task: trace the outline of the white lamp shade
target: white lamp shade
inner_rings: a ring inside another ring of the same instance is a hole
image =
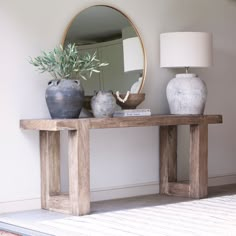
[[[138,37],[132,37],[134,38],[130,38],[123,40],[123,46],[124,64],[124,70],[125,72],[129,71],[142,70],[144,66],[143,56],[143,52],[140,40]]]
[[[202,32],[173,32],[169,33],[164,33],[160,35],[160,66],[163,67],[208,67],[212,65],[212,36],[210,33]]]

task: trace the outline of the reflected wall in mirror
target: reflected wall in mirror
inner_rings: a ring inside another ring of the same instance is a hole
[[[85,96],[94,95],[94,91],[105,90],[112,90],[114,94],[117,91],[124,94],[131,89],[131,93],[139,93],[143,86],[145,78],[145,67],[146,61],[143,44],[137,31],[132,22],[121,12],[109,6],[97,5],[87,8],[74,17],[67,30],[64,40],[64,45],[71,43],[75,43],[78,47],[79,51],[83,54],[87,53],[92,54],[95,52],[100,61],[109,63],[109,65],[100,68],[100,73],[95,73],[87,80],[80,79],[85,91]]]

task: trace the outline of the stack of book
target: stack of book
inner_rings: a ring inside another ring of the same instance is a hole
[[[123,117],[138,116],[151,116],[151,110],[149,109],[123,109],[125,110],[120,110],[116,111],[113,113],[113,117]]]

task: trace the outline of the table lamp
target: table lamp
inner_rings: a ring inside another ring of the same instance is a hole
[[[118,90],[116,93],[117,103],[123,109],[135,109],[140,103],[144,101],[145,97],[145,93],[139,93],[143,82],[143,72],[142,74],[144,67],[144,54],[142,46],[139,37],[131,37],[133,38],[128,38],[123,40],[123,50],[124,68],[124,72],[135,71],[140,71],[139,75],[137,75],[137,81],[133,83],[129,91],[126,92],[126,94],[120,94]]]
[[[185,73],[181,74],[177,74],[175,78],[170,81],[167,86],[166,91],[167,98],[171,114],[203,114],[207,97],[207,88],[205,83],[196,75],[188,72],[190,67],[208,67],[212,65],[212,34],[205,32],[172,32],[168,33],[164,33],[160,35],[160,66],[163,68],[185,68]]]
[[[135,71],[139,71],[143,70],[144,66],[143,56],[143,52],[139,37],[133,37],[131,38],[130,38],[123,40],[123,47],[124,67],[124,72]],[[140,73],[139,76],[138,80],[133,84],[130,90],[131,93],[138,93],[142,82],[143,76],[142,78],[142,73]]]

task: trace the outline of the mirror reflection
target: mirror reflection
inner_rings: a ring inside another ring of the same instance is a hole
[[[93,95],[94,91],[103,90],[111,90],[115,93],[117,91],[124,93],[131,90],[131,93],[138,93],[142,88],[144,79],[143,75],[145,58],[141,40],[130,20],[119,11],[113,8],[106,6],[92,6],[79,13],[73,20],[69,27],[65,37],[64,44],[74,43],[78,46],[79,50],[82,54],[90,53],[92,55],[95,51],[99,61],[109,63],[109,65],[101,68],[100,73],[95,73],[87,80],[80,80],[85,90],[85,95]]]

